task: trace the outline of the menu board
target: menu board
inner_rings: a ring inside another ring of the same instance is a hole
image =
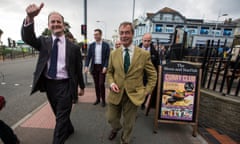
[[[162,71],[160,100],[160,104],[159,119],[167,120],[182,121],[186,121],[193,122],[195,119],[196,107],[196,103],[198,95],[198,78],[199,72],[198,68],[197,68],[192,65],[184,63],[171,63],[164,66],[163,67]]]

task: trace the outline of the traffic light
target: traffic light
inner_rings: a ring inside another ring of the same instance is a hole
[[[87,26],[84,24],[82,24],[81,27],[81,33],[82,35],[86,35],[87,33]]]

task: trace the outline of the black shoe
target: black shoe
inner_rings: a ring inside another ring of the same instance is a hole
[[[69,129],[67,134],[66,139],[68,139],[74,132],[74,128],[73,127]]]
[[[104,102],[102,102],[102,107],[105,107],[106,105],[106,103]]]
[[[96,105],[100,103],[101,102],[97,100],[97,101],[92,104],[95,105]]]

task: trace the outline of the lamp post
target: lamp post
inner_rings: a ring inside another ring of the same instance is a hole
[[[104,25],[104,38],[107,39],[106,37],[107,35],[107,26],[105,22],[103,21],[98,20],[95,22],[99,23],[103,23]]]
[[[134,22],[135,10],[135,0],[133,0],[133,7],[132,18],[132,22]]]
[[[218,25],[218,20],[219,22],[220,17],[227,16],[229,15],[227,14],[222,14],[221,16],[219,12],[219,14],[216,22],[214,34],[214,38],[213,41],[215,39]]]

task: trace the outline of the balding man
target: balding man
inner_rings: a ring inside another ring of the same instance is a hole
[[[157,71],[159,63],[160,62],[158,53],[156,49],[155,49],[153,44],[152,43],[152,35],[149,33],[145,33],[142,38],[142,43],[138,46],[141,48],[145,49],[145,50],[150,52],[151,57],[151,61]],[[157,93],[157,91],[156,87],[155,87],[151,95],[152,95],[151,102],[150,100],[150,105],[156,104],[155,103]],[[147,96],[145,99],[145,100],[141,106],[142,110],[146,109],[145,108],[145,104],[148,98]],[[143,81],[144,85],[146,85],[148,81],[147,82],[147,77],[145,73],[144,76]]]

